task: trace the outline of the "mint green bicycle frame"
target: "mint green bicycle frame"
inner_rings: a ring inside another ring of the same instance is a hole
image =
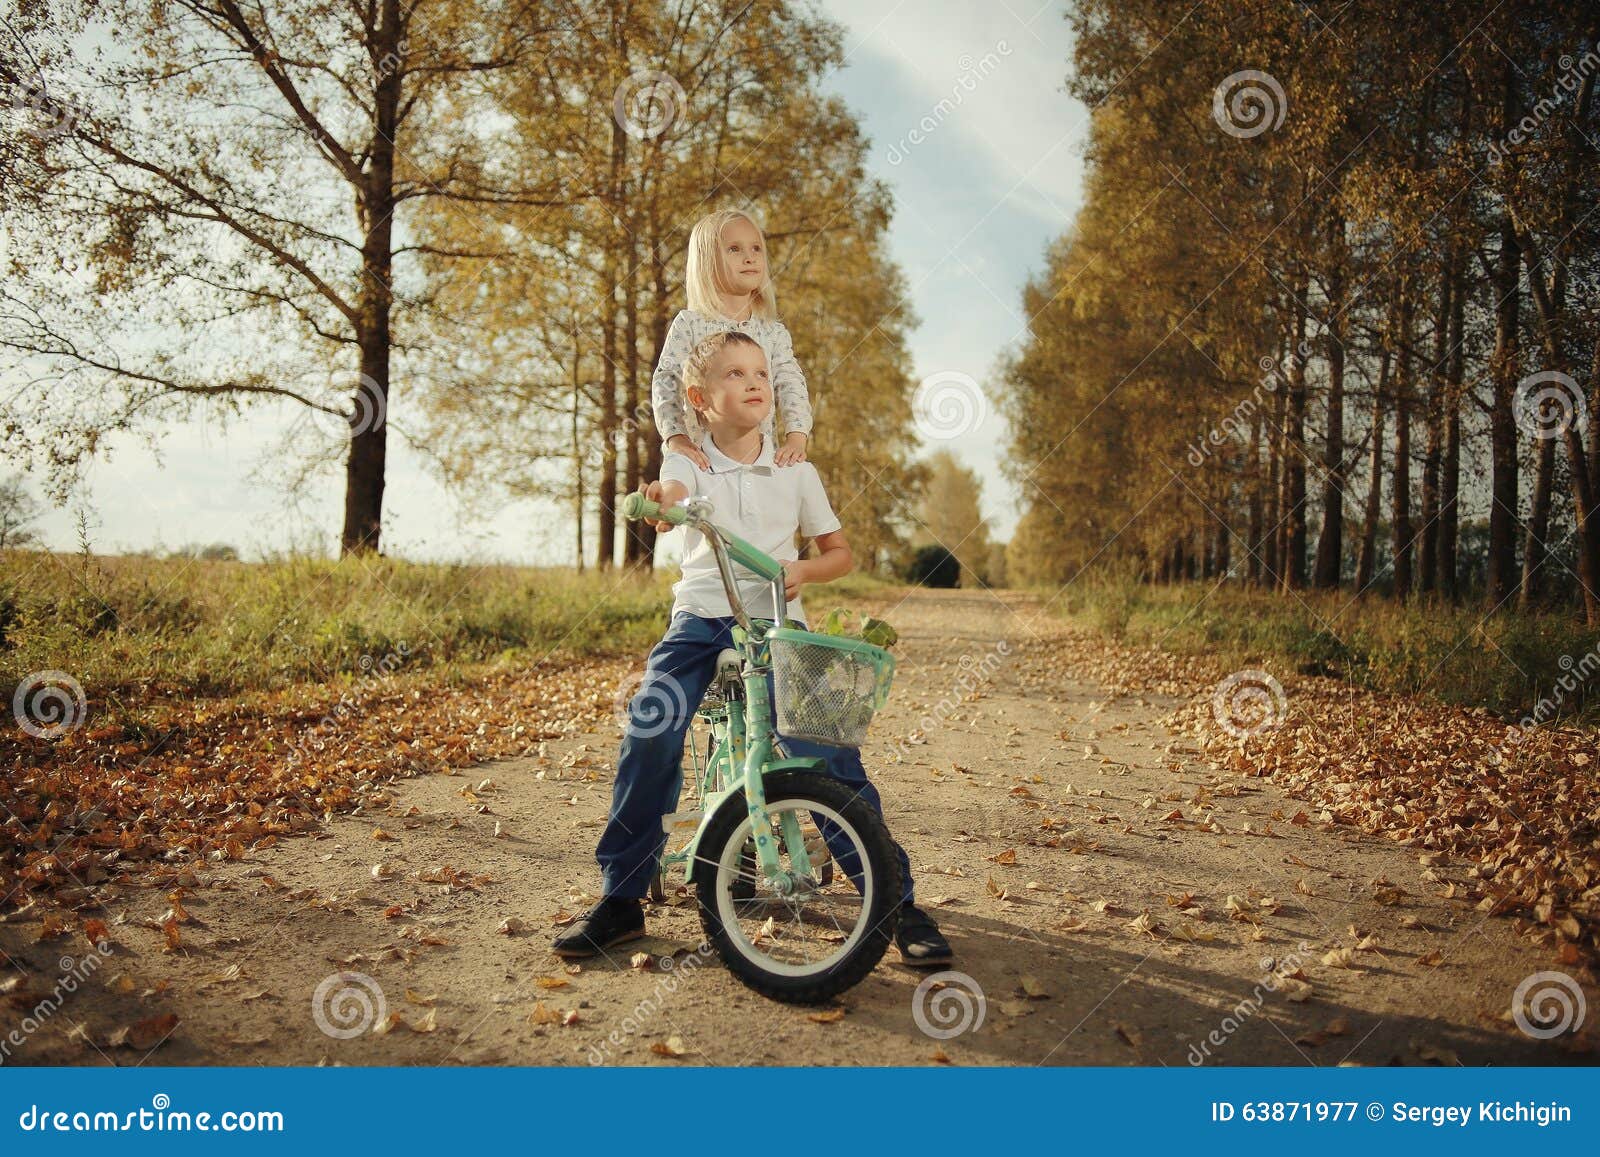
[[[684,505],[663,506],[636,492],[625,498],[620,510],[630,521],[647,518],[694,527],[709,540],[737,625],[732,632],[736,650],[740,653],[744,702],[734,699],[700,713],[712,726],[712,747],[703,770],[694,751],[702,808],[697,831],[683,851],[663,854],[660,867],[685,862],[685,880],[693,883],[700,839],[723,802],[743,787],[756,845],[757,866],[781,896],[793,893],[799,880],[814,875],[797,816],[792,810],[783,812],[780,823],[792,870],[783,869],[778,848],[771,839],[762,777],[779,771],[825,769],[824,761],[816,757],[790,757],[776,738],[767,678],[772,665],[767,635],[774,622],[750,618],[741,600],[732,567],[736,563],[771,583],[775,608],[787,608],[783,565],[738,536],[727,534],[709,521],[709,504],[692,499]],[[677,815],[662,820],[669,840]]]

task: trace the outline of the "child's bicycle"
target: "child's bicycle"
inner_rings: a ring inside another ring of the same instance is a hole
[[[786,1003],[817,1003],[854,986],[874,968],[892,940],[899,914],[903,879],[893,843],[877,810],[826,771],[823,759],[791,756],[775,733],[833,745],[859,746],[871,717],[886,701],[895,662],[886,650],[858,640],[815,633],[748,616],[732,569],[736,563],[771,584],[774,607],[787,607],[782,564],[710,522],[711,508],[703,499],[665,507],[634,492],[622,502],[628,520],[652,519],[696,528],[710,542],[735,620],[732,646],[719,655],[715,676],[697,716],[711,729],[704,765],[692,742],[699,809],[667,816],[662,823],[668,840],[677,827],[694,823],[694,834],[683,848],[663,853],[652,895],[662,899],[664,871],[681,862],[696,897],[705,934],[731,972],[751,989]],[[773,675],[777,715],[768,693],[768,673]]]

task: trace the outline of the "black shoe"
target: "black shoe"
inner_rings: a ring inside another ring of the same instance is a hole
[[[646,931],[641,900],[633,898],[608,897],[601,900],[574,925],[553,941],[552,950],[559,956],[571,958],[590,957],[615,944],[642,937]]]
[[[911,903],[902,904],[899,923],[896,933],[895,942],[902,963],[915,967],[928,967],[946,964],[953,959],[953,950],[931,917]]]

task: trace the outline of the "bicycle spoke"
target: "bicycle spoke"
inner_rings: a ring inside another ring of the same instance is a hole
[[[778,850],[780,879],[771,878],[759,869],[749,871],[755,852],[749,823],[722,850],[722,862],[715,864],[701,856],[702,870],[716,873],[716,895],[729,933],[741,946],[741,951],[778,971],[801,975],[825,969],[866,932],[867,908],[847,879],[841,891],[838,872],[827,887],[818,882],[831,851],[812,818],[816,804],[800,801],[783,801],[769,806],[770,824],[763,829]],[[810,869],[804,876],[796,872],[780,822],[786,813],[799,822]],[[865,855],[864,841],[841,817],[831,813],[828,818],[840,827],[835,839],[849,844],[858,857]],[[789,891],[781,889],[779,879],[788,881]]]

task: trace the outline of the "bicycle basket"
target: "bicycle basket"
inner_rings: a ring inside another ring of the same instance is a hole
[[[775,628],[768,633],[775,680],[777,731],[783,735],[835,746],[860,747],[874,713],[886,704],[896,661],[888,651],[856,639],[824,635],[788,628]]]

